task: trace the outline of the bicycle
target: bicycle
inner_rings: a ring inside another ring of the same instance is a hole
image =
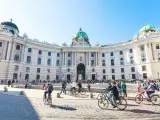
[[[146,98],[148,102],[150,102],[154,105],[160,105],[160,95],[156,94],[154,94],[154,93],[150,95],[150,98],[149,98],[145,95],[146,91],[144,89],[140,94],[136,95],[135,100],[136,103],[138,104],[142,103],[143,99]]]
[[[109,103],[113,104],[112,101],[112,99],[111,101],[109,97],[109,93],[107,90],[103,95],[102,93],[99,100],[98,98],[98,106],[102,109],[108,109]],[[126,109],[127,105],[127,102],[125,98],[121,96],[120,95],[118,100],[116,100],[116,106],[119,110],[123,110]]]
[[[44,104],[48,104],[52,105],[52,95],[47,95],[45,99],[45,95],[43,95],[43,102]]]
[[[75,96],[79,94],[79,92],[81,95],[85,95],[86,94],[86,90],[84,88],[80,88],[80,92],[79,91],[79,89],[75,88],[71,88],[70,93],[71,91],[71,94]]]

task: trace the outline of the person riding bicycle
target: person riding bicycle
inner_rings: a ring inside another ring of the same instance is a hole
[[[107,89],[109,92],[108,97],[110,98],[111,102],[111,103],[114,109],[116,106],[116,100],[120,99],[119,98],[119,93],[117,89],[116,82],[114,80],[110,83],[109,84],[109,85]]]
[[[146,92],[149,99],[150,97],[150,95],[154,93],[155,93],[155,89],[156,91],[155,86],[153,81],[149,81],[151,82],[148,82],[148,86],[146,90]]]
[[[48,96],[50,96],[53,90],[53,86],[50,82],[49,80],[45,87],[45,90],[44,95],[46,100],[46,95],[48,92]]]

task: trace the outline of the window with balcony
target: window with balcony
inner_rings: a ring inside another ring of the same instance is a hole
[[[106,71],[107,70],[103,69],[103,73],[106,73]]]
[[[105,60],[102,60],[102,66],[105,66]]]
[[[159,44],[156,44],[156,49],[159,49]]]
[[[123,55],[123,51],[120,51],[120,55]]]
[[[48,52],[48,56],[51,56],[51,52]]]
[[[48,59],[47,62],[48,65],[51,65],[51,59]]]
[[[0,47],[2,47],[2,42],[0,42]]]
[[[18,54],[17,53],[14,57],[14,58],[15,61],[19,61],[20,59],[20,55]]]
[[[131,72],[135,72],[135,67],[131,67]]]
[[[27,56],[27,63],[31,63],[31,56]]]
[[[115,73],[115,70],[113,69],[111,69],[112,73]]]
[[[124,65],[124,59],[122,58],[120,58],[120,65]]]
[[[130,64],[134,64],[134,59],[132,55],[130,58]]]
[[[60,53],[57,53],[57,57],[60,57]]]
[[[37,73],[40,73],[40,68],[37,68]]]
[[[20,45],[16,45],[16,50],[20,50]]]
[[[41,58],[38,58],[37,63],[39,66],[41,63]]]
[[[123,73],[121,76],[122,79],[125,79],[125,75]]]
[[[31,53],[32,51],[32,49],[30,48],[28,48],[28,52]]]
[[[58,59],[56,62],[56,66],[59,66],[60,65],[60,61]]]
[[[133,50],[131,49],[128,50],[130,51],[128,52],[133,53]]]
[[[112,52],[111,51],[110,56],[114,56],[114,53]]]
[[[105,53],[102,53],[102,57],[105,57]]]
[[[114,60],[112,58],[111,62],[111,66],[115,65],[114,64]]]
[[[124,73],[124,68],[121,68],[121,73]]]
[[[26,67],[26,72],[30,72],[30,67]]]
[[[143,73],[143,78],[146,79],[147,79],[147,74],[145,73]]]
[[[41,49],[40,51],[39,49],[38,54],[41,55],[42,53]]]
[[[112,75],[112,80],[115,80],[115,75]]]
[[[142,71],[146,71],[146,66],[142,66]]]

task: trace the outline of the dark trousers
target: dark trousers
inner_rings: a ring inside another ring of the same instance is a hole
[[[152,91],[148,91],[146,92],[148,97],[149,99],[151,95],[152,94],[156,92]]]
[[[64,88],[62,87],[60,94],[63,92],[65,95],[66,93],[66,88]]]
[[[126,90],[123,90],[123,94],[126,98],[127,97],[127,93]]]
[[[45,98],[46,100],[46,95],[48,92],[48,96],[50,96],[52,92],[53,91],[46,91],[44,92]]]

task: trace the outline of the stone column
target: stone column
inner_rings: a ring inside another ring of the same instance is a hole
[[[73,51],[71,55],[72,66],[72,68],[74,64],[73,63],[73,56],[74,58],[73,53],[74,55]]]
[[[67,66],[67,52],[65,52],[65,66]]]
[[[25,55],[24,51],[25,47],[26,46],[22,45],[21,54],[21,62],[24,62],[24,53]]]
[[[90,57],[91,59],[91,53],[89,51],[89,60],[88,58],[89,62],[89,67],[91,62],[91,61]]]
[[[75,53],[75,67],[76,65],[76,51]]]
[[[10,41],[8,45],[7,56],[7,60],[11,59],[10,58],[11,51],[12,43]]]
[[[16,45],[14,41],[11,48],[11,53],[9,59],[14,60],[14,55],[15,47]],[[22,49],[22,48],[21,47],[21,49]]]
[[[3,59],[5,59],[6,54],[7,50],[7,41],[4,42],[3,54],[1,55],[3,55],[2,58]]]

